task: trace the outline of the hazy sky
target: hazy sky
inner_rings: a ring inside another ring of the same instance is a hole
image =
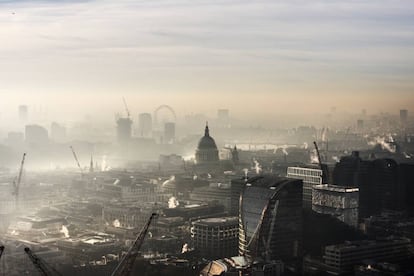
[[[131,109],[137,112],[150,111],[156,106],[163,103],[169,104],[184,112],[214,110],[221,107],[227,107],[236,112],[295,112],[297,106],[301,113],[317,109],[329,111],[330,107],[359,110],[364,107],[371,111],[386,110],[396,112],[400,108],[414,109],[414,4],[412,0],[401,1],[397,0],[285,0],[258,1],[250,0],[211,0],[57,1],[0,1],[0,77],[1,109],[16,108],[17,103],[39,104],[42,100],[54,112],[64,112],[89,109],[93,112],[118,108],[122,110],[122,96],[127,97]]]

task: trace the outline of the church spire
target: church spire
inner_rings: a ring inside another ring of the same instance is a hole
[[[206,137],[209,136],[209,132],[208,121],[206,121],[205,134]]]

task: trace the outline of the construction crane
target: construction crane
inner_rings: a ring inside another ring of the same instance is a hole
[[[130,112],[127,105],[125,98],[123,96],[123,101],[127,115],[128,118],[130,118]]]
[[[119,263],[112,273],[111,276],[128,276],[131,274],[135,260],[142,245],[144,241],[145,237],[147,233],[152,220],[158,216],[158,214],[154,213],[153,212],[147,222],[141,230],[139,234],[136,238],[133,244],[129,249],[127,253],[123,257],[120,261]]]
[[[61,275],[61,273],[60,273],[51,266],[41,259],[35,254],[32,252],[30,248],[26,247],[27,248],[24,248],[25,253],[26,253],[36,268],[42,276],[59,275]]]
[[[318,159],[319,166],[322,171],[323,171],[322,163],[320,154],[318,146],[315,140],[314,143],[313,141],[315,147]]]
[[[16,208],[18,208],[19,202],[19,192],[22,176],[24,166],[26,155],[26,153],[23,153],[23,155],[20,167],[19,172],[17,179],[17,180],[13,181],[13,185],[14,191],[13,189],[13,194],[15,197],[15,202]]]
[[[77,163],[77,165],[79,169],[81,174],[81,178],[83,178],[83,170],[80,164],[75,151],[73,147],[71,145],[70,148],[73,154],[74,158]]]

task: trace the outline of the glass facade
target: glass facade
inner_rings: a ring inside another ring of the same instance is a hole
[[[277,177],[273,175],[262,175],[250,179],[240,198],[239,233],[239,254],[254,259],[260,258],[267,261],[276,260],[281,260],[285,262],[296,261],[300,259],[302,243],[302,181],[300,180]]]

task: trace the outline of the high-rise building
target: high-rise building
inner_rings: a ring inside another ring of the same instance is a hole
[[[66,137],[66,128],[63,126],[55,122],[52,122],[51,127],[51,139],[56,142],[60,142],[65,141]]]
[[[360,119],[358,119],[357,122],[357,129],[358,131],[362,131],[364,128],[364,120]]]
[[[356,227],[358,226],[358,217],[359,189],[357,188],[335,186],[333,185],[323,184],[325,185],[317,185],[313,186],[312,193],[312,210],[318,213],[324,214],[328,214],[338,219],[351,226]]]
[[[129,118],[119,118],[117,121],[117,139],[119,144],[124,145],[128,143],[131,139],[132,133],[132,120]]]
[[[386,209],[391,210],[401,210],[404,206],[404,190],[408,183],[399,182],[399,165],[392,159],[361,160],[358,152],[353,152],[352,156],[346,156],[341,158],[340,162],[336,164],[333,174],[333,184],[348,187],[359,187],[359,218],[365,218],[378,213]]]
[[[400,110],[400,122],[404,127],[407,123],[408,117],[408,110],[404,109]]]
[[[262,175],[249,178],[240,199],[239,226],[239,254],[252,259],[262,259],[266,261],[275,260],[281,260],[288,265],[294,266],[301,264],[302,246],[302,180],[279,177],[272,175]]]
[[[18,108],[18,112],[19,120],[24,122],[28,121],[28,106],[26,105],[20,105]]]
[[[217,113],[217,117],[219,125],[221,125],[223,127],[229,127],[230,125],[230,121],[229,110],[227,109],[219,109]]]
[[[152,117],[150,113],[142,113],[140,114],[139,115],[138,134],[138,136],[145,137],[151,137],[152,135]]]
[[[314,185],[318,185],[322,184],[322,170],[318,169],[307,168],[301,167],[288,167],[287,172],[287,177],[290,178],[300,179],[303,180],[303,208],[310,209],[312,208],[312,188]]]
[[[164,124],[164,143],[169,144],[170,144],[174,143],[175,139],[175,123],[171,122],[168,122]]]
[[[200,252],[201,256],[210,259],[229,257],[237,255],[238,243],[238,234],[239,228],[238,217],[221,217],[217,218],[210,218],[197,220],[192,223],[191,233],[192,241],[194,248]]]
[[[32,146],[45,145],[49,142],[48,133],[48,132],[44,127],[37,125],[26,125],[25,130],[25,140],[27,144]]]

